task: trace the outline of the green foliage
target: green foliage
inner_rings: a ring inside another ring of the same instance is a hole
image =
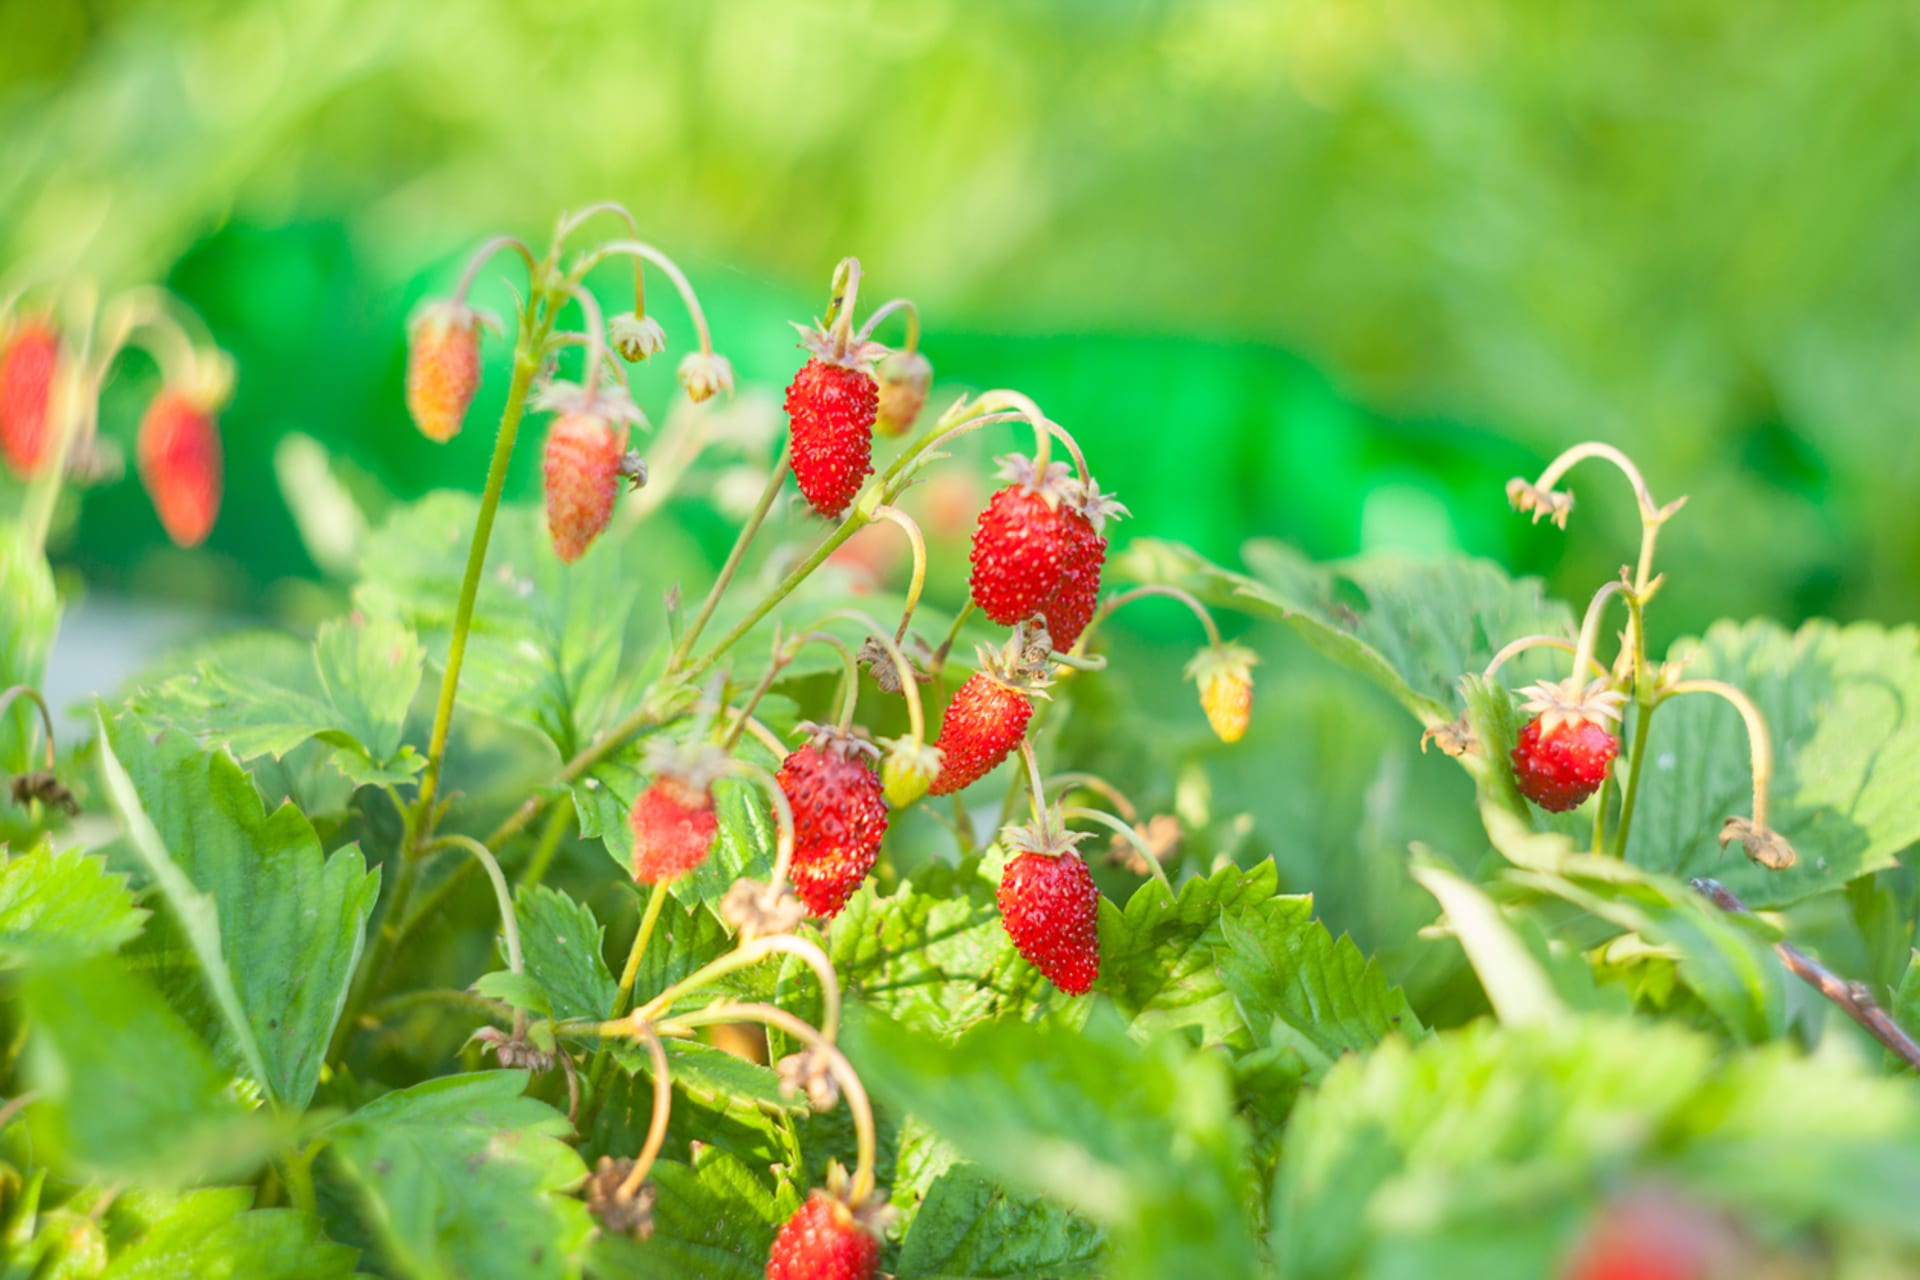
[[[206,753],[171,733],[152,740],[139,720],[100,721],[105,779],[146,870],[169,907],[171,920],[193,951],[205,991],[218,1013],[217,1043],[275,1100],[299,1107],[314,1094],[326,1048],[363,944],[365,924],[378,894],[379,877],[351,846],[324,856],[312,825],[289,803],[268,814],[245,771],[225,752]]]
[[[18,525],[0,520],[0,599],[6,602],[4,616],[0,618],[0,691],[18,685],[39,688],[60,619],[60,606],[49,564]],[[33,749],[42,734],[34,709],[23,699],[12,704],[0,719],[0,768],[15,774],[41,765]]]
[[[1093,1225],[1045,1199],[1010,1194],[978,1167],[964,1162],[949,1167],[935,1179],[902,1242],[896,1274],[902,1280],[996,1280],[1041,1276],[1067,1280],[1104,1275],[1104,1235]]]
[[[123,878],[109,873],[100,860],[76,849],[56,854],[50,846],[42,845],[0,864],[0,968],[69,963],[114,951],[139,933],[147,913],[135,906]]]
[[[590,910],[553,888],[535,886],[521,888],[515,895],[515,908],[527,975],[540,985],[547,996],[551,1015],[562,1020],[610,1017],[617,983],[602,955],[603,929]]]
[[[380,1256],[393,1274],[409,1277],[560,1277],[579,1274],[576,1259],[587,1243],[590,1227],[584,1205],[566,1195],[586,1174],[579,1157],[561,1140],[570,1130],[564,1117],[523,1094],[525,1075],[507,1071],[439,1078],[371,1102],[331,1129],[326,1166],[352,1186],[377,1237]]]
[[[800,1199],[792,1190],[770,1193],[745,1165],[726,1154],[707,1154],[691,1166],[669,1161],[657,1165],[653,1177],[657,1190],[651,1236],[639,1242],[620,1237],[601,1237],[590,1270],[597,1276],[647,1275],[679,1280],[760,1280],[765,1275],[767,1255],[780,1223],[799,1207]]]
[[[218,1188],[189,1192],[169,1201],[145,1197],[137,1209],[139,1233],[134,1243],[116,1255],[101,1280],[155,1280],[159,1277],[188,1275],[216,1280],[342,1280],[355,1274],[355,1252],[324,1239],[314,1218],[292,1210],[252,1210],[253,1192],[248,1188]],[[135,1216],[116,1204],[116,1217],[122,1220]]]

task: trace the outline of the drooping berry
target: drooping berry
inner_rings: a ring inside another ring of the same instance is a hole
[[[899,351],[886,356],[877,367],[878,394],[877,431],[890,436],[899,436],[910,430],[924,406],[931,385],[932,367],[926,357],[917,351]]]
[[[870,1280],[877,1274],[880,1256],[880,1242],[863,1226],[852,1209],[839,1198],[821,1190],[814,1190],[799,1210],[781,1228],[772,1247],[766,1273],[767,1280]]]
[[[1033,851],[1019,853],[1007,862],[997,896],[1003,925],[1021,954],[1064,992],[1075,995],[1087,993],[1099,975],[1100,959],[1097,927],[1099,894],[1085,861],[1070,848],[1057,854]]]
[[[803,366],[787,389],[785,406],[790,422],[791,465],[800,490],[816,513],[837,519],[849,505],[871,471],[872,434],[877,412],[878,386],[864,363],[836,363],[816,355]]]
[[[61,355],[58,332],[41,320],[26,320],[13,329],[0,348],[0,445],[10,466],[23,477],[35,475],[50,456],[53,432],[53,389]]]
[[[1563,1280],[1713,1280],[1755,1274],[1762,1270],[1735,1222],[1722,1213],[1673,1193],[1671,1189],[1650,1187],[1631,1190],[1601,1208],[1583,1232],[1559,1273]]]
[[[1211,727],[1222,742],[1233,743],[1241,739],[1249,727],[1253,697],[1252,666],[1258,662],[1257,655],[1243,646],[1224,644],[1203,649],[1187,665],[1185,675],[1198,684],[1202,706]]]
[[[1061,506],[1069,493],[1065,464],[1049,464],[1044,477],[1036,472],[1032,459],[1016,455],[1001,459],[1001,475],[1012,482],[994,494],[977,521],[970,554],[972,569],[970,584],[973,600],[991,621],[1010,626],[1039,613],[1060,586],[1067,549],[1067,517]]]
[[[181,547],[199,546],[211,530],[221,505],[223,481],[223,457],[220,436],[206,398],[179,388],[163,388],[154,398],[143,417],[137,433],[136,457],[139,473],[161,523],[171,540]]]
[[[1511,754],[1517,786],[1528,799],[1549,812],[1564,812],[1578,807],[1600,787],[1618,750],[1617,738],[1601,724],[1593,721],[1564,721],[1548,731],[1542,728],[1542,717],[1536,717],[1524,727]]]
[[[946,795],[969,786],[1004,761],[1023,739],[1034,708],[1028,694],[1011,687],[986,671],[978,671],[960,686],[946,708],[935,745],[942,755],[942,768],[929,789],[932,795]]]
[[[792,809],[796,844],[789,874],[795,892],[814,915],[829,919],[836,915],[874,866],[889,822],[881,779],[870,763],[871,745],[829,729],[817,733],[811,742],[785,757],[776,777]]]
[[[693,786],[688,779],[669,775],[659,777],[636,798],[628,816],[633,835],[632,867],[635,881],[648,884],[674,879],[697,868],[709,854],[717,833],[717,818],[710,789]]]
[[[943,755],[934,744],[923,743],[916,747],[910,739],[903,737],[890,742],[881,769],[884,794],[889,805],[895,808],[904,808],[923,797],[940,773]]]
[[[1070,651],[1093,618],[1097,605],[1108,544],[1104,532],[1107,520],[1127,514],[1125,506],[1102,492],[1092,476],[1081,482],[1071,482],[1061,509],[1062,554],[1060,581],[1042,611],[1055,650]]]
[[[479,314],[458,301],[442,301],[424,308],[410,327],[406,395],[409,412],[417,428],[430,439],[444,444],[459,432],[480,380]]]
[[[666,336],[663,327],[654,318],[629,312],[616,315],[607,328],[609,343],[622,359],[630,363],[640,363],[665,350]]]
[[[563,562],[576,562],[609,523],[622,483],[622,461],[627,448],[628,428],[591,412],[561,414],[550,426],[544,449],[543,469],[548,526],[556,554]]]

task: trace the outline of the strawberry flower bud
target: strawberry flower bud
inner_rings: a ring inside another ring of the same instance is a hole
[[[905,433],[912,427],[924,405],[931,385],[932,367],[926,357],[917,351],[893,353],[881,360],[876,370],[879,392],[876,429],[884,434],[897,436]]]
[[[480,380],[479,328],[482,320],[476,311],[462,303],[444,301],[432,304],[421,311],[410,329],[406,394],[408,409],[418,429],[431,440],[444,443],[459,433]]]
[[[730,362],[725,357],[712,353],[696,351],[684,358],[678,368],[678,378],[689,397],[695,403],[703,402],[722,392],[730,395],[734,388],[734,377]]]
[[[622,358],[630,363],[639,363],[664,350],[666,345],[666,335],[659,323],[650,317],[625,313],[615,317],[609,327],[610,343]]]
[[[1235,743],[1243,737],[1250,724],[1253,690],[1251,669],[1258,661],[1257,654],[1241,645],[1223,644],[1202,649],[1187,665],[1184,675],[1198,683],[1202,707],[1215,734],[1223,743]]]

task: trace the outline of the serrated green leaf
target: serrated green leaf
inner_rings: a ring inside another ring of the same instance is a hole
[[[487,570],[481,578],[461,674],[459,705],[544,734],[563,759],[574,755],[622,708],[614,693],[633,587],[610,541],[573,565],[562,564],[552,551],[542,515],[535,507],[504,506],[499,510],[490,539]],[[367,541],[354,602],[368,617],[402,621],[423,637],[436,663],[444,665],[478,506],[472,495],[439,491],[392,513]]]
[[[29,1074],[47,1101],[32,1112],[36,1132],[62,1162],[159,1186],[180,1185],[200,1178],[249,1175],[271,1150],[274,1136],[263,1117],[246,1113],[231,1091],[231,1077],[219,1067],[198,1038],[146,981],[109,957],[74,966],[28,969],[23,982],[23,1007],[34,1029]]]
[[[1097,1226],[1039,1198],[1011,1195],[973,1165],[962,1163],[945,1170],[934,1182],[902,1242],[896,1273],[900,1280],[1072,1280],[1105,1274],[1103,1234]]]
[[[1812,1224],[1850,1222],[1913,1239],[1920,1236],[1908,1192],[1920,1176],[1920,1099],[1903,1083],[1874,1080],[1838,1061],[1808,1060],[1781,1045],[1727,1055],[1718,1042],[1680,1027],[1588,1015],[1514,1028],[1483,1021],[1412,1044],[1391,1038],[1369,1056],[1344,1060],[1294,1112],[1274,1193],[1273,1253],[1289,1277],[1399,1277],[1417,1256],[1472,1259],[1493,1274],[1552,1275],[1593,1203],[1636,1180],[1747,1215],[1770,1234]]]
[[[742,1162],[722,1152],[703,1155],[694,1166],[668,1161],[657,1162],[649,1177],[657,1190],[651,1234],[643,1241],[605,1235],[597,1245],[591,1270],[597,1276],[656,1276],[666,1280],[763,1280],[772,1243],[781,1223],[800,1207],[795,1192],[771,1193]]]
[[[1275,864],[1269,859],[1246,870],[1229,864],[1208,877],[1186,880],[1173,898],[1158,881],[1149,881],[1136,890],[1122,909],[1103,899],[1101,914],[1101,988],[1130,1019],[1135,1037],[1144,1037],[1177,1027],[1196,1027],[1206,1044],[1246,1039],[1233,997],[1222,984],[1214,953],[1224,940],[1223,919],[1229,915],[1273,897],[1279,881]]]
[[[515,907],[526,974],[544,989],[550,1001],[552,1017],[562,1020],[611,1017],[617,984],[604,959],[602,949],[604,929],[590,910],[558,890],[543,886],[523,886],[515,892]]]
[[[196,1190],[169,1198],[144,1197],[140,1237],[114,1257],[101,1280],[342,1280],[355,1274],[356,1251],[326,1240],[315,1218],[289,1209],[252,1210],[255,1191],[247,1186]]]
[[[1491,562],[1454,557],[1415,560],[1374,555],[1327,565],[1315,564],[1282,543],[1257,538],[1242,549],[1249,573],[1236,573],[1212,564],[1188,548],[1152,539],[1136,539],[1114,565],[1119,578],[1183,586],[1208,602],[1286,623],[1316,650],[1385,688],[1426,726],[1450,721],[1460,706],[1455,684],[1463,674],[1479,671],[1510,640],[1527,634],[1575,635],[1572,615],[1562,603],[1546,599],[1537,580],[1515,580]],[[1522,658],[1512,670],[1516,675],[1535,669],[1540,659]]]
[[[521,1072],[501,1071],[444,1077],[374,1100],[334,1127],[325,1161],[357,1189],[362,1213],[378,1240],[383,1260],[392,1273],[406,1277],[526,1280],[579,1275],[578,1258],[592,1230],[583,1204],[567,1194],[585,1177],[585,1165],[563,1139],[572,1131],[565,1117],[523,1093],[527,1077]]]
[[[59,964],[110,953],[138,934],[148,913],[136,907],[123,877],[108,873],[103,862],[78,850],[56,853],[44,845],[0,864],[0,969],[30,964]]]
[[[223,747],[245,762],[268,756],[278,761],[304,743],[318,739],[334,751],[333,762],[356,786],[404,782],[424,767],[424,759],[400,743],[404,721],[422,676],[425,652],[411,630],[390,620],[334,621],[323,624],[313,645],[279,632],[250,632],[223,638],[197,649],[190,671],[143,686],[129,698],[128,707],[156,726],[177,729],[207,748]]]
[[[1245,1134],[1236,1119],[1224,1064],[1216,1053],[1191,1049],[1176,1035],[1138,1044],[1128,1038],[1121,1019],[1097,1011],[1082,1029],[1005,1020],[975,1027],[950,1046],[871,1014],[848,1019],[848,1053],[878,1097],[911,1111],[968,1157],[1012,1186],[1074,1206],[1113,1233],[1115,1275],[1251,1275],[1257,1267],[1243,1200]]]
[[[101,721],[101,756],[109,790],[136,849],[198,962],[201,979],[219,1013],[218,1040],[273,1098],[299,1108],[313,1095],[327,1044],[363,945],[365,924],[379,893],[379,872],[368,872],[356,846],[324,856],[310,822],[290,804],[267,814],[246,772],[226,753],[206,754],[175,734],[152,742],[136,719]]]
[[[40,689],[60,618],[60,604],[50,568],[39,547],[31,542],[17,523],[0,521],[0,599],[6,606],[0,613],[0,690],[19,684]],[[35,749],[43,733],[36,710],[24,699],[15,701],[0,717],[0,771],[16,775],[45,763]]]

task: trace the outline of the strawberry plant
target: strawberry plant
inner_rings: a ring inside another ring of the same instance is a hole
[[[346,609],[306,633],[244,631],[176,652],[89,709],[90,740],[59,743],[41,688],[61,602],[43,547],[53,518],[116,468],[100,393],[130,340],[151,348],[163,381],[133,433],[137,468],[167,534],[191,547],[218,519],[224,359],[177,302],[145,290],[96,306],[83,291],[13,304],[0,350],[0,445],[21,483],[0,547],[10,613],[0,626],[0,759],[13,775],[0,898],[0,1275],[21,1280],[142,1275],[868,1277],[1902,1274],[1920,1265],[1914,886],[1898,861],[1919,838],[1920,642],[1910,629],[1730,622],[1656,653],[1658,535],[1680,514],[1611,446],[1580,444],[1507,492],[1513,508],[1573,532],[1572,468],[1610,463],[1634,492],[1641,544],[1579,615],[1490,563],[1453,557],[1318,563],[1256,538],[1236,569],[1122,528],[1091,451],[1024,394],[997,389],[938,402],[916,308],[902,299],[862,312],[860,263],[841,261],[785,394],[779,442],[736,425],[735,380],[688,277],[611,203],[561,217],[547,246],[495,237],[413,324],[396,404],[430,442],[459,436],[489,384],[488,345],[511,335],[503,405],[482,490],[395,504],[363,536]],[[1280,777],[1281,733],[1311,730],[1307,687],[1349,714],[1370,686],[1407,713],[1448,801],[1472,812],[1468,848],[1396,851],[1377,891],[1419,893],[1418,919],[1377,958],[1322,924],[1312,892],[1342,869],[1291,853],[1309,837],[1214,811],[1207,770],[1240,767],[1334,803],[1333,762]],[[942,475],[979,474],[979,438],[1029,442],[944,540],[913,514]],[[1203,638],[1186,667],[1142,658],[1110,619],[1156,607]],[[729,510],[731,550],[708,574],[672,516]],[[529,413],[541,429],[539,506],[502,500]],[[473,304],[485,267],[517,263],[510,319]],[[1128,715],[1129,700],[1185,681],[1180,725]],[[879,590],[860,590],[855,547],[905,545]],[[1254,669],[1281,675],[1279,712],[1255,715]],[[664,278],[688,324],[663,324],[645,288]],[[609,321],[592,279],[619,265],[622,303]],[[666,395],[646,375],[685,343]],[[757,468],[730,504],[713,476]]]

